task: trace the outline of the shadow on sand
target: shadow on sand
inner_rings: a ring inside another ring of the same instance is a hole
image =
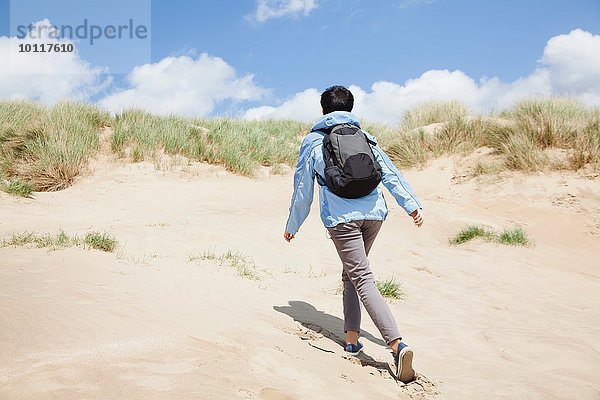
[[[273,309],[289,316],[306,328],[312,331],[316,334],[320,334],[338,344],[343,348],[345,345],[345,334],[343,330],[343,320],[337,317],[318,310],[311,304],[301,301],[289,301],[287,306],[274,306]],[[353,358],[359,361],[361,366],[368,366],[376,368],[382,372],[386,372],[395,379],[390,366],[387,362],[378,361],[367,355],[364,352]],[[387,347],[386,343],[382,340],[375,337],[369,332],[362,330],[361,337],[374,343],[382,346]]]

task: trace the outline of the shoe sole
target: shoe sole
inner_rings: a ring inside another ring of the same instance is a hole
[[[412,366],[413,357],[414,355],[413,351],[409,347],[405,347],[400,352],[398,364],[396,374],[398,379],[404,383],[408,383],[412,381],[415,376],[415,372]]]
[[[362,354],[363,348],[360,348],[357,352],[351,353],[353,352],[347,352],[345,353],[352,356],[356,356],[360,354],[361,352]]]

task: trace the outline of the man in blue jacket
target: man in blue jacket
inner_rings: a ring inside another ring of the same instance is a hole
[[[412,364],[413,352],[402,340],[398,327],[389,307],[377,289],[367,256],[388,212],[381,185],[364,197],[349,199],[337,196],[318,178],[324,176],[323,139],[326,131],[339,124],[351,124],[360,128],[360,123],[351,112],[354,104],[353,94],[343,86],[332,86],[324,91],[321,96],[323,115],[302,142],[298,163],[294,175],[294,189],[291,201],[290,212],[283,238],[289,242],[295,237],[301,225],[308,216],[313,198],[315,175],[319,184],[320,212],[321,218],[335,245],[342,262],[344,329],[346,336],[346,352],[356,356],[364,347],[359,341],[361,315],[360,300],[393,353],[397,378],[404,382],[413,381],[415,374]],[[419,227],[423,224],[422,207],[413,190],[372,136],[367,133],[375,157],[381,168],[383,185],[389,190],[399,204],[412,218],[415,225]]]

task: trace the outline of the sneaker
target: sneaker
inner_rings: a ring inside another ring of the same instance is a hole
[[[360,341],[356,342],[359,344],[355,345],[351,343],[347,343],[345,347],[345,351],[350,355],[355,356],[362,352],[363,346],[363,345]]]
[[[408,383],[412,381],[415,376],[415,372],[412,366],[412,362],[414,354],[412,350],[409,346],[404,343],[400,342],[398,346],[398,352],[394,354],[394,359],[396,370],[396,378],[404,383]]]

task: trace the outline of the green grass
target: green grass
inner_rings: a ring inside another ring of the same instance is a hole
[[[295,121],[280,120],[262,121],[250,121],[218,118],[210,119],[195,119],[176,116],[162,117],[138,110],[127,110],[117,116],[112,142],[112,149],[122,158],[130,157],[132,161],[153,160],[162,153],[170,155],[181,155],[193,160],[224,165],[227,170],[244,175],[253,176],[259,166],[273,166],[284,164],[291,166],[295,164],[301,138],[310,128],[308,124]]]
[[[454,237],[449,240],[450,244],[455,245],[463,244],[476,238],[480,238],[489,241],[501,244],[517,246],[517,245],[526,246],[532,243],[523,229],[519,227],[498,232],[488,227],[480,225],[471,225],[460,230]]]
[[[73,236],[69,236],[62,230],[55,234],[38,234],[34,232],[27,232],[15,233],[7,238],[3,238],[0,242],[0,247],[7,247],[11,246],[16,247],[21,247],[31,245],[40,248],[61,248],[75,246],[81,243],[78,238]]]
[[[502,244],[509,245],[518,246],[518,245],[522,246],[526,246],[530,244],[530,241],[526,234],[522,228],[515,228],[510,230],[505,230],[500,233],[497,238],[497,241]]]
[[[107,234],[100,234],[96,232],[88,233],[83,240],[76,236],[69,236],[61,229],[57,234],[43,234],[27,231],[19,233],[13,233],[11,236],[0,239],[0,247],[13,247],[34,246],[38,248],[50,248],[54,249],[78,246],[91,248],[109,252],[113,252],[117,244],[116,240]]]
[[[450,244],[462,244],[467,242],[476,238],[482,238],[487,240],[491,240],[494,236],[494,232],[490,229],[486,227],[478,225],[472,225],[463,229],[456,234],[455,237],[450,240]]]
[[[246,279],[255,280],[260,280],[260,275],[257,270],[254,260],[251,258],[238,251],[228,250],[224,253],[218,256],[211,250],[206,250],[199,254],[192,254],[188,256],[188,262],[206,261],[216,261],[219,265],[228,267],[236,271],[239,276]]]
[[[15,247],[34,246],[38,248],[47,248],[56,249],[76,246],[85,247],[108,252],[113,252],[117,245],[117,241],[107,234],[95,232],[88,233],[83,240],[77,236],[69,236],[61,229],[57,234],[43,234],[27,231],[19,233],[14,233],[8,237],[0,239],[0,247]]]
[[[405,297],[402,287],[401,283],[394,278],[389,278],[382,281],[376,281],[376,286],[378,290],[384,298],[395,300],[399,300]]]
[[[48,107],[33,102],[0,101],[0,173],[9,179],[20,179],[29,183],[37,191],[54,191],[63,189],[71,185],[76,177],[81,174],[92,156],[99,149],[99,131],[101,127],[111,123],[109,115],[90,105],[79,103],[64,102]]]
[[[117,240],[111,235],[107,233],[101,232],[91,232],[87,233],[84,239],[84,243],[90,248],[106,252],[113,252],[118,244]]]
[[[33,185],[29,182],[19,179],[15,179],[5,184],[0,182],[0,189],[9,194],[20,197],[24,197],[28,198],[32,196],[34,189]]]
[[[583,106],[574,100],[561,98],[526,99],[515,104],[512,108],[496,116],[468,117],[464,108],[455,103],[436,103],[419,106],[407,112],[404,121],[394,134],[386,133],[379,142],[400,167],[416,167],[424,165],[427,161],[445,154],[467,155],[479,147],[490,147],[501,160],[492,171],[509,170],[532,171],[572,169],[576,170],[589,165],[596,170],[600,169],[600,109]],[[434,132],[427,133],[418,127],[441,121],[445,123]],[[564,150],[565,159],[551,159],[550,150]],[[485,173],[485,170],[478,170],[479,174]]]
[[[49,107],[32,102],[2,100],[0,104],[0,178],[0,189],[19,195],[30,195],[31,191],[49,191],[60,190],[72,185],[76,178],[85,172],[90,159],[100,150],[99,132],[103,126],[113,127],[110,148],[118,157],[133,162],[152,161],[156,164],[166,156],[178,156],[172,160],[197,161],[220,165],[237,174],[255,176],[261,166],[272,167],[272,173],[282,173],[286,166],[295,167],[300,141],[311,127],[308,123],[286,120],[252,121],[224,118],[189,118],[178,116],[160,116],[133,109],[124,111],[111,118],[109,114],[91,105],[65,102]],[[380,145],[400,168],[422,167],[430,160],[443,155],[466,155],[483,146],[492,149],[494,156],[494,173],[506,170],[534,171],[590,168],[600,170],[600,109],[587,107],[569,98],[525,99],[499,114],[488,116],[470,116],[467,107],[456,101],[425,103],[408,110],[404,115],[401,123],[394,127],[367,121],[363,127],[378,138]],[[422,128],[433,123],[440,123],[436,130]],[[488,169],[480,168],[475,171],[478,176],[487,173]]]
[[[380,141],[382,148],[387,152],[389,156],[399,168],[408,168],[422,165],[431,158],[430,152],[431,148],[429,145],[429,138],[422,129],[415,132],[410,133],[399,132],[394,136],[387,139],[387,141]]]

